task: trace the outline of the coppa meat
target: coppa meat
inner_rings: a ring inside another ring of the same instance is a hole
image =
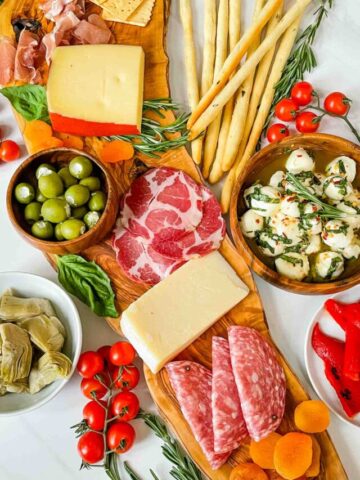
[[[238,447],[248,434],[241,408],[240,402],[231,364],[229,344],[227,340],[223,338],[214,336],[212,340],[212,366],[213,370],[212,389],[212,412],[213,416],[214,448],[215,452],[220,453],[230,452]]]
[[[169,374],[171,384],[174,390],[182,412],[192,431],[196,439],[199,443],[212,469],[216,469],[225,463],[231,453],[220,454],[214,453],[214,438],[212,422],[211,394],[212,388],[212,375],[210,371],[201,365],[188,361],[177,361],[168,364],[166,368]]]
[[[283,369],[279,364],[273,349],[258,332],[250,328],[237,326],[229,327],[229,342],[232,366],[243,413],[248,431],[252,439],[258,441],[277,429],[282,419],[285,408],[286,383]]]

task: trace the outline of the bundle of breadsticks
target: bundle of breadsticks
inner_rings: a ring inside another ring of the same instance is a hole
[[[204,0],[204,43],[201,81],[197,79],[196,60],[192,23],[192,0],[179,0],[180,12],[184,31],[185,49],[185,61],[189,103],[192,111],[188,123],[189,135],[194,162],[201,166],[203,175],[210,183],[216,183],[224,177],[221,198],[221,203],[224,213],[228,211],[232,191],[237,177],[254,153],[260,138],[273,101],[276,85],[279,81],[296,39],[302,17],[306,8],[313,0],[294,0],[291,6],[284,12],[284,0],[254,0],[254,9],[251,26],[241,35],[240,29],[242,0]]]

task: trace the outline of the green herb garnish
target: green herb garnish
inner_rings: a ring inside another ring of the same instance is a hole
[[[28,121],[37,120],[41,120],[50,123],[46,95],[46,91],[44,87],[39,85],[29,85],[5,87],[0,90],[0,91],[10,102],[14,109]]]
[[[331,260],[331,262],[330,267],[327,274],[325,278],[327,279],[331,279],[333,274],[336,272],[337,268],[337,266],[343,262],[341,257],[336,257]]]
[[[280,203],[280,198],[273,198],[265,194],[261,191],[262,186],[254,186],[254,191],[245,197],[248,203],[251,204],[251,200],[262,201],[266,203],[268,203],[275,204]],[[257,208],[256,209],[258,210],[265,211],[265,210]]]
[[[300,264],[302,267],[303,265],[303,260],[300,258],[294,257],[284,254],[279,257],[284,260],[293,265],[295,265]]]

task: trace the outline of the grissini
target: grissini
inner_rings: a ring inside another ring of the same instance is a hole
[[[223,174],[221,166],[222,160],[226,146],[226,144],[232,116],[234,104],[234,99],[232,98],[227,104],[224,110],[221,125],[215,157],[210,174],[209,179],[209,183],[215,183],[220,180]],[[241,32],[241,6],[242,0],[230,0],[229,5],[229,48],[231,52],[235,47],[240,38]]]
[[[191,7],[191,0],[182,0],[179,3],[181,20],[184,34],[185,58],[185,66],[187,82],[187,92],[190,109],[194,109],[199,100],[199,88],[197,75],[195,47],[193,33],[193,23]],[[192,157],[196,164],[200,164],[202,155],[202,138],[198,138],[193,141],[191,145]]]
[[[296,20],[306,7],[313,0],[297,0],[296,2],[283,17],[275,29],[260,45],[254,54],[248,59],[234,76],[214,99],[209,106],[198,119],[191,129],[189,138],[195,138],[217,117],[219,112],[235,93],[245,80],[255,69],[261,60],[289,27]]]
[[[221,69],[226,58],[228,47],[229,15],[229,0],[220,0],[218,8],[217,28],[216,45],[215,64],[214,75],[216,75]],[[204,145],[204,154],[203,167],[202,171],[204,178],[208,178],[211,166],[213,162],[217,145],[220,127],[221,125],[222,109],[220,109],[217,116],[213,120],[213,121],[207,130]]]
[[[204,36],[203,59],[202,65],[201,88],[201,97],[208,91],[212,84],[214,75],[215,50],[216,36],[216,0],[207,0],[204,4]]]
[[[279,7],[282,0],[269,0],[259,16],[258,21],[247,30],[227,58],[220,72],[214,77],[214,81],[212,86],[207,93],[203,96],[198,105],[191,115],[188,121],[188,128],[190,129],[203,112],[210,104],[215,97],[224,86],[232,74],[240,64],[241,60],[252,44],[255,38],[257,38],[265,25],[274,14]]]
[[[258,111],[244,154],[238,158],[237,162],[229,172],[224,184],[221,196],[221,205],[224,213],[228,212],[232,192],[235,181],[245,162],[249,160],[255,149],[262,132],[265,122],[270,111],[275,91],[275,87],[281,77],[284,68],[289,57],[297,36],[302,16],[306,7],[300,14],[299,17],[288,29],[282,38],[274,60],[272,68]]]

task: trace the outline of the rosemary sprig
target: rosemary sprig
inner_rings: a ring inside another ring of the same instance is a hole
[[[200,471],[191,459],[185,454],[177,441],[169,435],[166,426],[158,416],[154,414],[144,412],[141,409],[137,418],[142,418],[147,426],[153,430],[156,435],[165,443],[162,446],[162,451],[164,455],[174,466],[170,471],[170,475],[177,480],[203,480],[203,478]]]
[[[158,114],[164,118],[165,116],[159,111],[162,110],[166,111],[171,110],[175,112],[179,110],[180,106],[176,103],[172,101],[172,99],[168,97],[163,98],[144,100],[143,105],[143,112],[146,111],[152,111]]]
[[[128,463],[128,462],[125,461],[124,464],[125,471],[127,472],[131,480],[142,480],[132,469]]]

